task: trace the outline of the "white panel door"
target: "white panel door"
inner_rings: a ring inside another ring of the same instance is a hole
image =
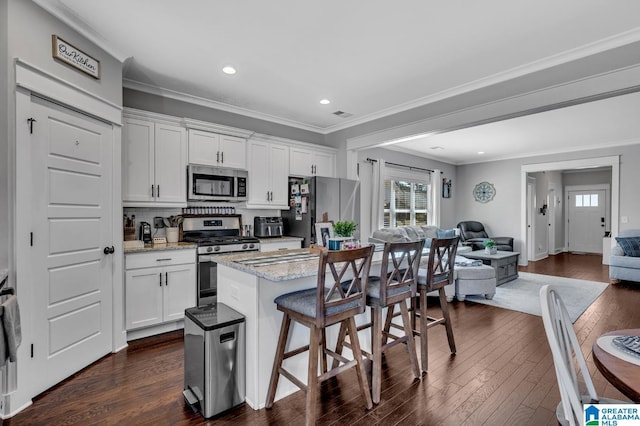
[[[333,154],[322,152],[315,152],[313,161],[314,165],[314,174],[318,176],[331,177],[335,177],[335,155]]]
[[[183,318],[185,309],[196,306],[196,269],[195,264],[168,266],[164,268],[164,321],[175,321]]]
[[[270,178],[269,174],[272,167],[269,160],[269,143],[262,141],[249,141],[248,147],[249,185],[248,204],[261,205],[268,204],[270,187]]]
[[[125,278],[125,324],[127,330],[154,325],[163,322],[163,290],[164,280],[162,268],[143,268],[141,269],[126,271]]]
[[[313,175],[313,152],[309,150],[295,147],[291,147],[290,152],[290,174],[297,176],[309,176]]]
[[[270,148],[270,159],[271,177],[270,181],[272,194],[271,201],[272,204],[281,206],[285,208],[289,205],[288,180],[289,152],[289,148],[286,146],[273,144]]]
[[[605,230],[605,208],[606,204],[605,195],[605,190],[581,190],[579,191],[569,191],[569,250],[573,252],[602,253],[602,240]]]
[[[214,166],[219,166],[220,155],[219,154],[219,146],[220,136],[214,133],[190,129],[188,133],[188,162],[191,164],[196,164]]]
[[[155,124],[155,182],[156,186],[155,193],[157,202],[186,203],[186,175],[187,155],[186,134],[183,128],[176,126],[161,124]]]
[[[231,168],[246,169],[247,159],[246,161],[247,141],[242,138],[224,135],[220,135],[220,141],[221,161],[220,165],[227,168]]]
[[[32,314],[34,329],[34,359],[35,373],[34,394],[40,393],[110,352],[112,348],[112,310],[113,256],[104,253],[104,247],[112,247],[112,179],[113,131],[111,126],[37,98],[32,98],[31,111],[36,120],[31,138],[32,207],[34,212],[32,254],[35,310]]]
[[[150,121],[139,120],[131,118],[125,118],[124,121],[122,143],[122,178],[123,186],[122,197],[125,202],[130,201],[147,202],[154,201],[152,190],[152,185],[154,185],[154,150],[155,130],[154,123]]]

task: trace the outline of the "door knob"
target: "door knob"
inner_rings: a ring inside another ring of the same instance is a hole
[[[110,246],[112,247],[105,247],[103,251],[105,255],[106,254],[113,254],[115,251],[114,246]]]

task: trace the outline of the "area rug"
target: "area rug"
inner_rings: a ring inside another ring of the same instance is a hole
[[[491,300],[484,299],[484,295],[477,295],[467,296],[466,300],[535,315],[541,316],[540,298],[539,293],[541,287],[547,284],[554,286],[566,306],[571,321],[575,322],[579,317],[601,294],[609,284],[598,282],[520,272],[517,279],[497,287],[495,297]]]

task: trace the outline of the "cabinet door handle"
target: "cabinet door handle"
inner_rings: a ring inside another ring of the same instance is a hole
[[[168,286],[168,272],[165,272],[165,286]]]
[[[216,162],[219,163],[220,161],[220,151],[217,151]]]
[[[224,163],[224,152],[221,152],[221,163]]]
[[[269,201],[269,191],[267,191],[266,194],[266,201]]]
[[[155,185],[152,184],[152,198],[155,198]]]
[[[157,197],[160,198],[160,185],[157,185]]]
[[[273,193],[274,192],[270,191],[270,201],[273,201]]]
[[[159,273],[159,286],[162,287],[162,273]]]
[[[156,261],[169,261],[173,259],[171,258],[158,258],[160,259],[156,259]]]

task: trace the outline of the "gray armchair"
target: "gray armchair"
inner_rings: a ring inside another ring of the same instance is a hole
[[[513,251],[513,237],[489,237],[482,223],[475,221],[462,221],[457,224],[457,226],[460,230],[460,236],[463,245],[471,246],[473,250],[482,250],[484,247],[484,242],[490,239],[495,241],[497,250],[504,251]]]

